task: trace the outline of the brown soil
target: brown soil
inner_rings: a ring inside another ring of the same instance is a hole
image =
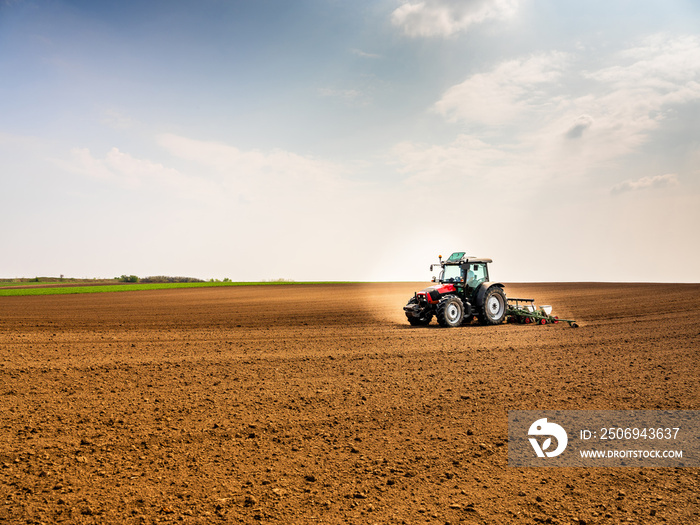
[[[412,328],[406,322],[401,308],[420,283],[233,287],[102,294],[0,298],[0,522],[15,523],[517,523],[700,523],[700,469],[638,468],[513,468],[507,466],[507,411],[514,409],[700,409],[698,356],[700,285],[620,284],[547,284],[507,285],[509,296],[536,298],[538,304],[553,304],[556,315],[578,319],[581,327],[516,325]]]

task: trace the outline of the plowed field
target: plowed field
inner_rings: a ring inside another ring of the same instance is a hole
[[[553,305],[556,315],[577,319],[581,327],[516,325],[411,328],[401,308],[421,283],[236,287],[79,295],[0,298],[0,522],[15,523],[546,523],[570,524],[617,523],[700,523],[700,469],[604,468],[508,468],[507,410],[521,409],[699,409],[700,285],[622,284],[545,284],[507,285],[507,294]]]

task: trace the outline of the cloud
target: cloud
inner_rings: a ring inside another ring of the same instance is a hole
[[[700,101],[700,37],[656,35],[618,52],[595,57],[601,67],[585,69],[591,58],[584,49],[569,53],[553,52],[506,60],[486,70],[472,74],[463,81],[445,90],[432,108],[447,121],[459,124],[463,131],[459,138],[443,144],[425,145],[403,143],[393,151],[409,181],[447,179],[451,175],[439,174],[424,161],[433,157],[435,166],[452,170],[452,176],[459,177],[476,161],[485,173],[496,173],[519,179],[527,171],[533,183],[563,178],[574,180],[606,171],[619,173],[623,162],[645,153],[644,149],[667,122],[692,118],[682,111],[683,105]],[[465,147],[465,135],[481,142],[478,148]],[[500,151],[501,161],[495,161]]]
[[[584,75],[618,89],[639,90],[651,90],[664,94],[678,91],[678,86],[687,86],[691,91],[684,91],[684,94],[694,93],[698,88],[700,61],[700,37],[693,35],[671,36],[664,34],[655,34],[644,39],[635,46],[622,51],[612,57],[616,64]]]
[[[616,64],[591,71],[582,71],[579,64],[586,56],[554,52],[505,61],[488,71],[472,75],[462,82],[448,89],[435,104],[435,110],[449,121],[473,122],[487,125],[514,124],[518,116],[527,115],[526,126],[554,124],[569,138],[580,138],[595,120],[597,133],[625,135],[624,147],[636,146],[643,141],[647,133],[672,114],[675,106],[700,99],[700,37],[686,36],[673,38],[662,35],[656,35],[605,59]]]
[[[183,168],[210,182],[217,189],[214,199],[224,202],[246,203],[249,211],[258,217],[266,213],[265,223],[275,220],[292,223],[306,221],[315,216],[324,217],[326,221],[345,223],[338,215],[350,213],[355,201],[373,184],[349,180],[348,169],[332,162],[279,149],[267,151],[255,150],[244,150],[225,143],[199,140],[172,134],[163,134],[157,138],[159,145],[175,158],[186,162]],[[295,213],[299,218],[291,220]]]
[[[581,115],[575,119],[574,124],[566,131],[565,136],[570,139],[577,139],[582,137],[583,133],[593,125],[593,118],[588,115]]]
[[[519,0],[425,0],[418,2],[406,2],[392,12],[391,19],[393,24],[402,28],[407,35],[413,37],[446,37],[465,30],[474,24],[481,23],[489,19],[501,19],[510,17],[517,11]]]
[[[651,131],[659,127],[665,120],[676,116],[675,111],[680,105],[700,100],[700,37],[694,36],[670,37],[666,35],[655,35],[644,40],[637,45],[622,51],[610,58],[617,64],[594,71],[582,72],[582,81],[593,81],[589,94],[567,101],[571,109],[589,115],[595,120],[597,133],[608,141],[616,141],[623,150],[629,151],[644,143]]]
[[[406,182],[411,185],[440,183],[452,188],[462,187],[487,178],[492,182],[496,177],[495,173],[502,166],[512,160],[512,155],[499,148],[494,147],[476,137],[464,134],[460,134],[452,143],[444,145],[428,145],[406,142],[396,145],[391,152],[399,171],[408,175]]]
[[[106,164],[106,162],[94,158],[88,148],[75,148],[70,151],[70,161],[63,165],[70,171],[84,175],[91,178],[106,181],[117,179],[118,177]]]
[[[354,54],[363,58],[378,59],[382,58],[382,56],[378,54],[368,53],[358,49],[353,49],[350,51]]]
[[[271,229],[317,228],[331,235],[334,224],[339,228],[350,228],[356,217],[357,203],[371,201],[365,194],[372,183],[349,181],[346,169],[331,162],[279,149],[269,151],[245,150],[225,143],[199,140],[173,134],[161,134],[155,140],[163,148],[164,162],[138,158],[115,147],[109,150],[104,157],[95,156],[88,148],[71,149],[69,159],[59,163],[65,169],[105,184],[146,195],[162,195],[164,191],[178,198],[172,200],[171,205],[193,201],[207,204],[208,213],[219,216],[221,220],[256,221],[250,228],[262,234]]]
[[[230,187],[240,188],[248,192],[263,195],[278,193],[288,196],[297,193],[307,193],[310,187],[317,189],[346,188],[349,183],[343,180],[344,169],[333,163],[279,149],[269,151],[251,150],[246,151],[224,143],[198,140],[172,134],[162,134],[157,138],[159,145],[175,157],[194,162],[199,165],[210,169],[220,182]]]
[[[677,174],[667,174],[650,177],[643,177],[634,181],[630,180],[625,181],[616,185],[611,189],[611,193],[616,194],[632,191],[669,187],[679,185]]]
[[[75,148],[70,151],[69,160],[57,162],[63,169],[130,190],[141,190],[145,188],[170,191],[174,191],[183,197],[208,199],[216,194],[216,190],[208,181],[184,175],[177,170],[149,160],[136,158],[114,147],[102,158],[95,158],[88,148]]]
[[[449,88],[435,105],[435,110],[450,121],[466,121],[494,125],[511,121],[530,109],[542,109],[551,108],[556,102],[556,97],[552,97],[546,88],[552,86],[561,76],[567,64],[567,54],[554,52],[532,56],[524,59],[510,60],[502,63],[489,72],[472,75],[461,83]]]

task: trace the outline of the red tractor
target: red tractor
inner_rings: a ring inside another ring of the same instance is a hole
[[[445,262],[439,257],[441,270],[438,278],[433,277],[433,282],[440,283],[415,293],[404,308],[409,323],[414,326],[427,326],[435,315],[439,324],[444,327],[455,327],[472,321],[475,315],[482,325],[499,325],[505,320],[508,309],[508,304],[503,284],[489,281],[488,264],[493,260],[466,256],[464,252],[455,252]],[[438,265],[430,265],[431,271]]]

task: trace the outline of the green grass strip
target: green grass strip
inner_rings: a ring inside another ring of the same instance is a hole
[[[241,286],[260,286],[283,285],[314,284],[338,284],[342,282],[279,282],[272,281],[268,282],[227,282],[177,283],[158,283],[99,285],[30,288],[0,289],[0,296],[31,296],[99,293],[158,290],[181,288],[222,287]]]

